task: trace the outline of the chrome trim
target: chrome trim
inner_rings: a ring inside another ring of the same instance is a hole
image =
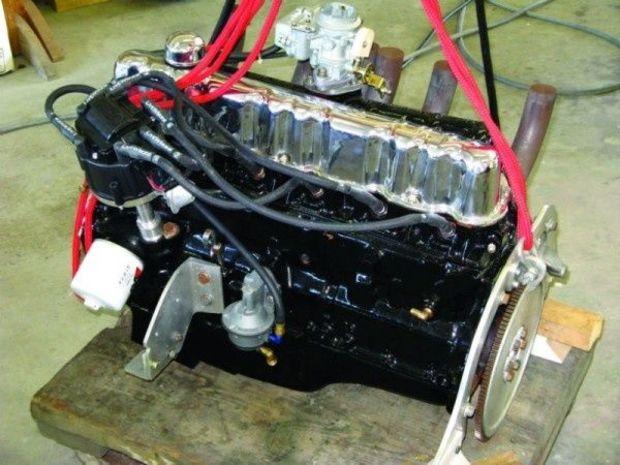
[[[509,189],[500,169],[497,153],[473,141],[427,127],[361,110],[312,96],[298,94],[275,87],[268,87],[257,81],[247,79],[237,88],[241,92],[224,95],[227,110],[237,112],[239,127],[235,134],[241,142],[253,148],[256,153],[305,172],[310,172],[345,185],[378,194],[391,202],[409,209],[449,215],[459,223],[472,226],[485,226],[497,222],[507,211]],[[209,84],[216,87],[219,83],[219,78],[213,78]]]

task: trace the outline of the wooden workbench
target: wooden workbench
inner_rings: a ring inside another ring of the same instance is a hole
[[[377,389],[348,384],[331,385],[315,393],[301,393],[221,371],[203,364],[192,370],[173,362],[154,382],[146,382],[126,374],[122,368],[139,350],[141,346],[129,341],[126,328],[103,330],[45,386],[33,397],[31,409],[42,433],[68,446],[101,456],[109,450],[117,451],[147,464],[306,464],[323,465],[350,464],[411,465],[424,464],[433,456],[449,417],[445,409]],[[533,357],[508,417],[497,435],[487,443],[477,442],[469,433],[464,450],[469,459],[491,464],[521,463],[527,465],[543,463],[570,408],[591,361],[592,353],[573,348],[563,364],[558,364]],[[505,457],[496,461],[482,460],[497,455]]]

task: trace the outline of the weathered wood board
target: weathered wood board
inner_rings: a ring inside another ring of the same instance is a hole
[[[604,322],[601,315],[578,307],[570,306],[552,299],[548,299],[544,306],[538,333],[555,341],[583,350],[589,351],[600,337],[602,333]]]
[[[15,55],[21,52],[29,52],[33,45],[27,44],[23,46],[23,26],[18,25],[18,18],[23,19],[29,27],[38,39],[28,38],[29,42],[36,40],[45,50],[52,62],[56,62],[64,59],[64,52],[56,40],[50,27],[38,8],[32,0],[3,0],[1,7],[4,9],[12,52]]]
[[[332,385],[314,393],[300,393],[228,373],[203,364],[192,370],[174,362],[153,382],[145,382],[124,373],[123,366],[139,351],[140,346],[130,341],[122,328],[103,330],[44,387],[33,397],[31,410],[43,433],[70,446],[94,451],[115,450],[148,464],[309,464],[322,465],[353,464],[410,465],[425,464],[435,451],[448,419],[446,409],[373,388],[348,384]],[[464,451],[471,461],[513,451],[524,465],[542,464],[570,408],[590,362],[592,353],[573,349],[562,365],[532,358],[517,398],[502,429],[491,441],[482,444],[469,435]]]
[[[52,0],[52,4],[55,10],[59,12],[65,11],[76,8],[84,6],[88,6],[93,4],[102,3],[109,0]]]

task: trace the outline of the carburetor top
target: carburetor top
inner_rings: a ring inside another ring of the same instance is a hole
[[[362,20],[354,6],[336,2],[332,2],[321,7],[318,12],[317,21],[318,25],[324,28],[335,30],[351,30],[359,28],[361,26]]]
[[[298,8],[278,22],[276,26],[275,43],[289,55],[300,61],[309,60],[312,72],[304,84],[308,89],[325,94],[340,94],[358,90],[362,86],[374,38],[374,30],[362,26],[362,20],[354,6],[338,2],[331,2],[313,10],[305,7]]]

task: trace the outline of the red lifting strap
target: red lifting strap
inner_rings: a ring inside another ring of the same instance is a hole
[[[503,134],[492,118],[483,96],[474,78],[449,35],[443,22],[441,9],[437,0],[421,0],[422,5],[429,20],[438,38],[444,55],[460,86],[474,109],[487,128],[492,140],[495,149],[498,153],[501,166],[505,174],[512,192],[512,197],[517,209],[517,233],[519,238],[523,238],[525,251],[531,249],[533,244],[532,221],[528,209],[526,183],[520,164],[513,150]]]

